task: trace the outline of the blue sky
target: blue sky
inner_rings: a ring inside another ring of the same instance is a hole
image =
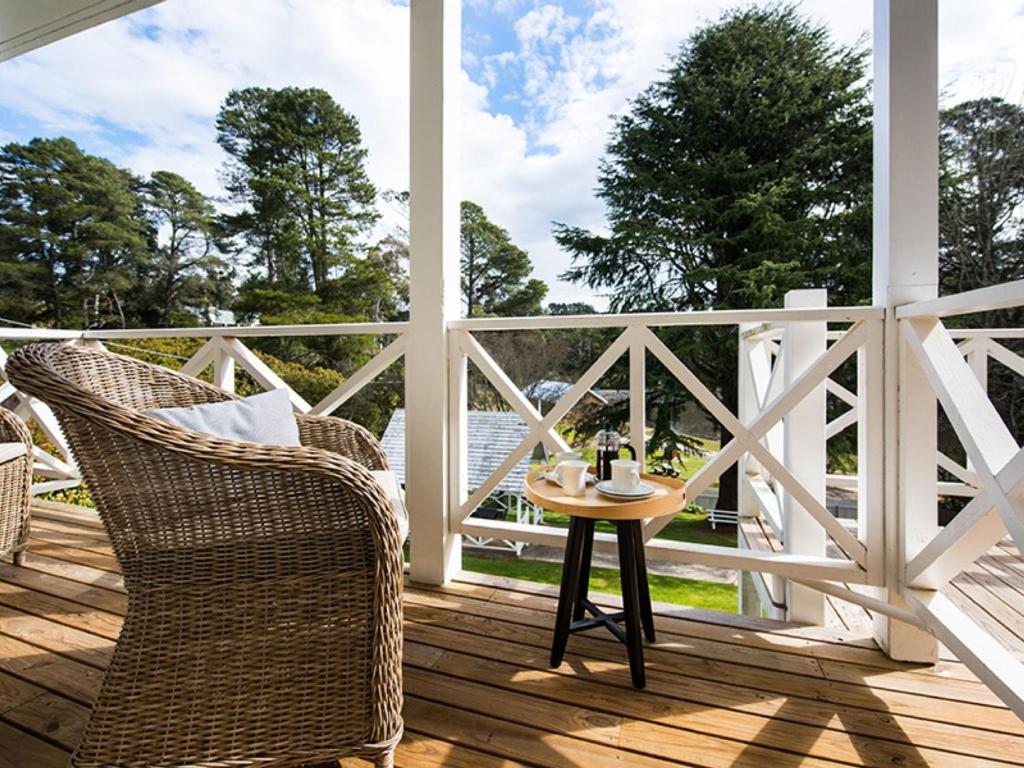
[[[222,194],[216,173],[224,158],[214,142],[213,118],[228,89],[249,86],[322,86],[359,118],[369,153],[369,173],[380,189],[407,189],[408,125],[408,3],[384,0],[168,0],[125,20],[110,23],[0,65],[0,141],[26,141],[35,136],[69,135],[83,146],[141,174],[164,168],[182,173],[208,194]],[[550,283],[552,301],[588,301],[602,308],[605,299],[557,280],[569,261],[550,238],[552,220],[601,230],[605,213],[593,194],[597,169],[614,117],[628,108],[628,100],[651,82],[690,33],[736,3],[719,0],[464,0],[461,165],[462,197],[475,200],[531,254],[536,274]],[[943,0],[941,8],[940,78],[949,102],[992,93],[1019,101],[1024,88],[1024,4],[1019,0],[986,0],[982,14],[974,3]],[[871,30],[871,0],[804,0],[800,7],[809,16],[828,25],[837,41],[850,44]]]

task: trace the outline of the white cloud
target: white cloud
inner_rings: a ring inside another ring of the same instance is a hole
[[[98,150],[141,173],[164,167],[186,174],[208,193],[218,193],[217,172],[223,157],[214,142],[213,117],[228,89],[253,85],[318,85],[358,116],[370,151],[369,172],[379,188],[408,188],[408,8],[381,0],[246,0],[170,0],[131,20],[107,24],[0,66],[0,86],[6,110],[38,120],[47,132],[87,131]],[[552,284],[551,300],[593,299],[584,290],[555,280],[569,263],[550,238],[552,219],[601,230],[604,211],[594,196],[597,167],[615,117],[628,108],[628,101],[653,80],[690,33],[737,3],[732,0],[595,0],[586,18],[569,14],[555,2],[499,0],[489,5],[496,20],[516,33],[517,48],[483,58],[477,84],[464,77],[461,181],[465,198],[475,199],[532,254],[538,275]],[[989,0],[980,13],[976,4],[941,2],[941,80],[951,102],[992,92],[1019,100],[1022,90],[1024,18],[1014,0]],[[801,11],[828,24],[839,42],[852,43],[871,28],[871,3],[804,0]],[[513,70],[519,78],[525,116],[514,121],[490,94]],[[145,143],[126,152],[111,126],[145,137]],[[140,34],[142,21],[163,30],[156,42]]]
[[[142,147],[128,150],[111,143],[105,153],[141,173],[165,167],[184,173],[208,193],[220,192],[216,173],[224,157],[216,145],[212,121],[228,89],[249,86],[315,85],[328,89],[341,104],[358,116],[370,151],[370,173],[379,185],[405,188],[407,175],[408,9],[380,0],[344,3],[307,2],[297,5],[271,0],[209,3],[202,0],[170,0],[137,17],[98,27],[0,66],[0,85],[5,108],[33,116],[51,133],[86,130],[102,143],[111,141],[110,125],[142,135],[146,140]],[[156,41],[142,35],[142,22],[161,32]]]

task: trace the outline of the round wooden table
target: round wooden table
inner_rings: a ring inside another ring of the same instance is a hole
[[[585,495],[577,497],[567,495],[560,486],[542,477],[552,467],[543,467],[530,471],[525,482],[525,498],[545,509],[570,515],[570,519],[551,654],[551,667],[558,667],[562,662],[570,634],[602,625],[627,646],[632,682],[637,689],[645,686],[642,633],[651,643],[656,639],[645,562],[642,520],[678,513],[685,504],[683,480],[645,474],[640,477],[654,488],[654,495],[639,500],[622,500],[600,494],[593,485],[588,485]],[[608,615],[588,599],[590,573],[595,525],[599,519],[615,524],[618,547],[623,603],[623,611]]]

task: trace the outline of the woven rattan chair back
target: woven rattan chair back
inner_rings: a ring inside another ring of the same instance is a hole
[[[60,421],[110,537],[130,600],[120,639],[82,743],[72,761],[78,768],[172,766],[292,766],[363,754],[386,766],[401,732],[401,550],[395,516],[385,494],[367,470],[387,465],[376,441],[361,428],[338,419],[298,417],[303,448],[233,442],[176,427],[144,414],[145,409],[217,401],[233,396],[212,386],[138,360],[75,346],[38,344],[21,348],[8,360],[7,373],[18,388],[49,403]]]

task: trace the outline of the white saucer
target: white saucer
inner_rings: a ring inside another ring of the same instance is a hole
[[[561,483],[558,478],[555,472],[553,470],[540,474],[540,477],[552,483],[561,487]],[[586,475],[586,481],[587,485],[594,485],[597,481],[595,476],[588,472]]]
[[[611,481],[602,481],[597,483],[596,488],[598,492],[610,497],[625,499],[640,499],[648,497],[654,494],[655,490],[651,485],[641,482],[635,489],[628,491],[619,490],[614,487]]]

